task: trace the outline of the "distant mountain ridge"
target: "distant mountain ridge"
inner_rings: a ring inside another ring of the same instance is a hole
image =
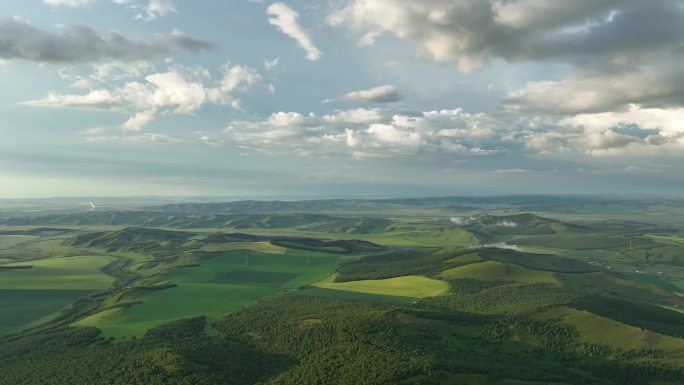
[[[365,233],[383,229],[391,224],[391,220],[368,217],[340,217],[322,214],[292,213],[260,214],[234,214],[230,215],[222,214],[165,213],[145,211],[100,211],[92,212],[65,214],[61,215],[57,214],[34,217],[22,217],[0,218],[0,225],[11,226],[72,226],[95,225],[130,226],[149,228],[161,227],[187,229],[194,228],[217,228],[254,229],[287,228],[305,226],[315,229],[319,228],[342,233]]]

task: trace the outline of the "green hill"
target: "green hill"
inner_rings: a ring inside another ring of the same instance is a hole
[[[526,213],[520,214],[499,216],[487,215],[479,215],[460,217],[453,217],[451,221],[453,225],[464,228],[476,236],[483,243],[509,239],[512,236],[520,236],[566,234],[572,234],[585,233],[590,230],[586,227],[539,216],[534,214]]]
[[[156,229],[140,228],[126,228],[116,231],[87,233],[68,238],[62,244],[75,247],[84,247],[101,248],[110,252],[119,251],[146,252],[156,252],[162,249],[178,249],[196,235],[194,233]]]

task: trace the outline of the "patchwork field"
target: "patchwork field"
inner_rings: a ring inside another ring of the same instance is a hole
[[[244,250],[238,250],[211,256],[184,267],[170,268],[146,280],[147,284],[160,283],[170,283],[177,286],[135,294],[133,299],[136,303],[113,311],[109,310],[89,317],[78,324],[99,327],[107,337],[141,336],[149,328],[178,319],[205,315],[211,320],[262,297],[313,283],[331,274],[343,257],[312,252],[284,251],[280,253],[266,253]]]

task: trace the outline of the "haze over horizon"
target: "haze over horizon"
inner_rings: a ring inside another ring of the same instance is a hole
[[[579,0],[571,2],[556,0],[379,0],[194,2],[179,0],[31,0],[0,3],[0,198],[75,196],[403,197],[523,194],[634,193],[682,195],[684,147],[684,3],[674,0]]]

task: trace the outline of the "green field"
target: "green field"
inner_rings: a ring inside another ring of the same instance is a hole
[[[184,283],[176,287],[163,290],[141,297],[142,304],[132,306],[124,310],[117,309],[92,316],[81,321],[79,325],[94,326],[101,328],[105,337],[122,337],[141,336],[148,329],[175,320],[203,315],[213,319],[249,303],[257,298],[276,293],[278,289],[266,286],[229,284],[193,283]]]
[[[314,286],[322,288],[380,295],[420,298],[440,295],[449,289],[449,285],[445,282],[420,276],[407,276],[380,280],[366,280],[334,283],[336,282],[318,282]]]
[[[0,335],[12,332],[17,332],[33,321],[55,312],[72,302],[90,292],[86,290],[39,289],[0,289],[0,330]]]
[[[110,262],[111,258],[90,256],[80,256],[76,257],[44,259],[22,263],[12,263],[4,266],[33,266],[28,269],[0,269],[0,327],[0,334],[18,330],[32,322],[57,311],[80,297],[94,291],[105,289],[111,285],[113,281],[112,277],[106,275],[99,270]]]
[[[54,258],[44,259],[27,262],[5,264],[5,266],[24,266],[29,265],[33,268],[18,270],[0,270],[0,289],[40,289],[63,290],[100,290],[109,287],[113,281],[112,277],[106,275],[99,270],[111,262],[111,258],[95,256],[74,256],[76,257]]]
[[[310,252],[289,251],[281,253],[266,253],[244,250],[239,250],[216,255],[185,267],[171,268],[147,280],[148,283],[158,282],[173,283],[176,287],[153,291],[135,296],[134,300],[142,303],[92,316],[80,322],[81,325],[95,326],[103,330],[104,335],[109,337],[140,336],[149,328],[178,319],[204,315],[212,319],[245,305],[258,298],[310,284],[330,275],[343,257]]]
[[[0,235],[0,250],[7,249],[25,242],[28,242],[37,238],[39,238],[34,236],[18,235]]]

